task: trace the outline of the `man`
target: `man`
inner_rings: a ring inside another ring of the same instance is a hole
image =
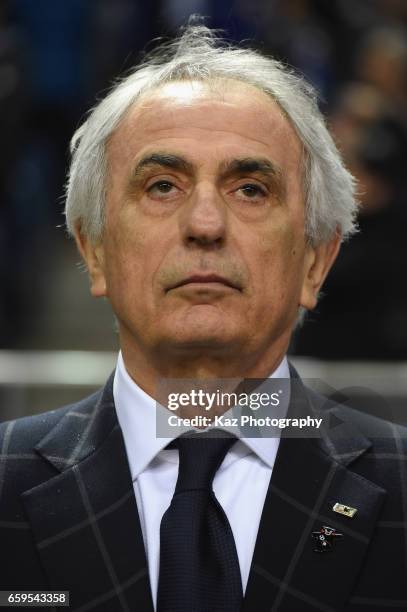
[[[251,51],[230,48],[218,43],[208,28],[188,27],[179,40],[162,48],[122,82],[96,107],[75,135],[67,196],[66,220],[89,270],[92,295],[109,299],[117,319],[121,349],[116,370],[103,390],[79,403],[52,412],[1,426],[1,537],[4,568],[0,578],[2,589],[69,590],[72,610],[206,611],[321,610],[367,611],[407,606],[405,520],[407,501],[402,430],[334,405],[325,413],[336,419],[341,435],[329,436],[329,426],[320,438],[243,438],[215,448],[218,439],[180,437],[176,442],[156,436],[155,402],[162,379],[258,379],[296,377],[285,356],[292,331],[302,310],[315,308],[319,289],[335,259],[341,240],[354,231],[354,185],[322,120],[310,87],[280,64]],[[323,399],[307,390],[298,379],[288,410],[302,403],[309,412],[323,410]],[[375,434],[370,441],[363,431]]]

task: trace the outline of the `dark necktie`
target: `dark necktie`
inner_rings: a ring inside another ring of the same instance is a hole
[[[214,495],[212,485],[215,474],[229,449],[236,442],[236,437],[208,437],[205,433],[190,437],[181,436],[171,446],[179,449],[179,473],[172,502],[162,518],[160,534],[160,567],[157,606],[157,612],[239,612],[243,597],[240,568],[235,543],[231,528],[225,513]],[[228,435],[222,432],[222,436]]]

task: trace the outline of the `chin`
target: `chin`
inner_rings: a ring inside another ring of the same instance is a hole
[[[232,336],[222,333],[215,332],[214,330],[200,330],[198,334],[196,330],[189,332],[187,330],[183,330],[183,332],[175,335],[173,334],[167,337],[167,345],[171,344],[180,348],[198,348],[210,350],[211,349],[220,349],[233,343],[237,340]]]
[[[183,349],[220,350],[235,344],[241,339],[241,333],[237,335],[236,330],[231,329],[230,322],[229,325],[219,325],[219,322],[201,321],[195,321],[194,325],[183,324],[183,325],[174,326],[165,334],[167,346],[171,346]]]

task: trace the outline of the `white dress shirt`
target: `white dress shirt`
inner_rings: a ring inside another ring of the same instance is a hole
[[[156,438],[156,402],[133,381],[126,369],[120,352],[114,379],[113,392],[118,420],[122,430],[134,488],[148,564],[153,603],[156,610],[159,567],[160,541],[160,527],[162,516],[171,503],[178,474],[178,450],[164,450],[172,438]],[[215,476],[213,486],[216,497],[227,515],[235,540],[241,573],[243,592],[246,588],[262,511],[279,444],[279,437],[263,438],[246,438],[235,443],[226,456]],[[285,358],[271,376],[275,378],[289,378],[288,362]]]

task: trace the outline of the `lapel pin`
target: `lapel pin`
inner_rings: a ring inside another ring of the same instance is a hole
[[[312,532],[312,537],[315,541],[315,545],[314,552],[321,553],[328,552],[332,551],[334,539],[343,537],[343,534],[337,532],[334,528],[327,526],[322,526],[320,530]]]
[[[336,503],[335,503],[332,509],[335,512],[348,517],[353,518],[357,511],[357,509],[338,502]]]

